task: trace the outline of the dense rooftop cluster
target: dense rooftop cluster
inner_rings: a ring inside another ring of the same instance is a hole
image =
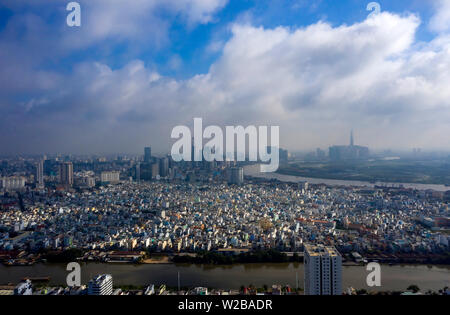
[[[17,204],[0,213],[0,250],[13,250],[66,249],[72,247],[84,249],[113,249],[126,250],[149,249],[156,251],[179,252],[207,251],[230,248],[263,249],[273,248],[283,251],[303,251],[303,243],[322,243],[336,246],[341,252],[426,253],[448,253],[448,236],[443,230],[448,224],[449,209],[448,203],[430,198],[425,192],[410,190],[375,189],[344,187],[333,187],[258,181],[254,180],[240,186],[217,183],[202,184],[165,182],[131,183],[126,182],[77,192],[50,191],[44,192],[28,192],[21,195],[26,211],[21,211]]]

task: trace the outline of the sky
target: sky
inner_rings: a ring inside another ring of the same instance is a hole
[[[170,138],[172,129],[179,125],[193,126],[193,118],[202,118],[204,126],[280,126],[280,145],[292,151],[316,149],[349,142],[350,130],[354,130],[356,143],[375,149],[431,149],[448,150],[450,146],[450,0],[400,0],[378,1],[382,12],[373,15],[367,10],[368,0],[79,0],[81,11],[81,27],[68,27],[67,22],[67,0],[0,0],[0,154],[87,153],[137,153],[150,145],[156,153],[168,153],[174,141]]]

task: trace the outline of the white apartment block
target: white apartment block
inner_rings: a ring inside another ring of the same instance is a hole
[[[104,183],[119,183],[120,181],[120,172],[102,172],[101,175],[101,182]]]
[[[105,274],[103,275],[99,275],[94,278],[90,281],[89,280],[88,289],[88,295],[112,295],[113,291],[113,279],[111,275]]]
[[[10,191],[23,189],[25,186],[26,181],[25,177],[18,176],[15,176],[11,177],[5,177],[0,179],[0,185],[3,190],[5,190]]]
[[[304,255],[305,281],[304,285],[305,289],[305,295],[342,295],[342,257],[338,251],[334,247],[330,247],[321,245],[305,245]]]

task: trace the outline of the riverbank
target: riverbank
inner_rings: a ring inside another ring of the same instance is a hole
[[[144,264],[173,264],[173,262],[171,261],[169,256],[159,256],[161,257],[153,258],[147,258],[142,260],[141,263]]]
[[[407,183],[383,182],[376,182],[352,180],[345,180],[340,177],[337,179],[305,177],[302,176],[288,175],[276,173],[260,173],[260,164],[255,164],[253,165],[248,165],[244,167],[244,175],[252,178],[270,180],[277,180],[283,182],[299,183],[300,182],[308,182],[311,184],[324,184],[329,186],[366,187],[373,188],[376,186],[397,187],[401,186],[407,189],[426,190],[432,190],[440,192],[447,192],[450,188],[444,185],[429,184]]]
[[[279,174],[316,178],[321,178],[364,181],[369,182],[384,182],[441,185],[450,184],[450,176],[443,175],[450,172],[448,168],[448,162],[444,163],[438,167],[434,165],[423,165],[416,162],[408,161],[356,161],[358,162],[322,163],[310,163],[300,162],[282,166],[278,171]]]
[[[238,289],[243,285],[248,286],[252,284],[257,287],[275,284],[288,285],[295,289],[298,280],[299,286],[303,287],[304,267],[302,263],[211,265],[173,264],[120,264],[92,263],[81,263],[81,273],[82,283],[86,284],[94,275],[107,273],[112,275],[116,286],[126,285],[145,286],[151,284],[160,285],[164,284],[168,287],[177,287],[179,273],[181,287],[205,287],[219,289]],[[439,290],[450,284],[450,266],[403,265],[395,266],[381,265],[382,286],[378,288],[367,288],[366,281],[368,273],[365,266],[343,266],[343,288],[352,287],[358,289],[364,289],[376,291],[393,291],[404,290],[412,284],[419,286],[423,291],[430,290]],[[50,285],[57,285],[64,284],[68,273],[66,269],[67,264],[45,264],[39,263],[32,266],[22,267],[6,267],[0,264],[0,284],[16,283],[25,277],[37,278],[50,277]]]
[[[75,261],[82,262],[91,262],[115,264],[131,264],[135,265],[144,264],[175,264],[179,263],[194,264],[219,265],[229,265],[255,263],[278,263],[303,262],[303,252],[282,252],[275,250],[263,250],[247,251],[235,253],[232,250],[225,253],[215,251],[191,253],[178,253],[174,254],[139,252],[101,251],[96,250],[92,251],[83,251],[75,249],[71,249],[66,251],[51,252],[38,254],[26,254],[23,251],[19,258],[13,258],[12,254],[6,259],[0,261],[4,266],[30,266],[40,262],[59,263],[67,263]],[[450,254],[412,254],[400,253],[394,254],[360,253],[364,258],[359,261],[355,261],[349,253],[343,253],[343,261],[346,266],[361,265],[365,262],[376,262],[393,265],[450,265]]]

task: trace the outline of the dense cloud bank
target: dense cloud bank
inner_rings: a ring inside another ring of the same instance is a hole
[[[93,12],[102,12],[95,19],[88,19],[89,31],[71,39],[63,32],[50,31],[51,26],[43,18],[33,14],[15,15],[0,35],[0,143],[11,152],[68,151],[77,152],[136,152],[149,143],[163,151],[169,148],[170,132],[175,125],[192,124],[193,117],[202,117],[205,124],[232,125],[280,125],[281,145],[293,149],[312,148],[346,141],[351,128],[356,129],[359,143],[376,147],[448,147],[450,130],[450,68],[449,1],[441,1],[428,27],[436,33],[434,39],[428,42],[418,42],[415,36],[422,20],[416,15],[397,15],[386,12],[351,25],[333,26],[323,21],[301,28],[278,27],[270,29],[237,22],[231,26],[232,35],[224,44],[220,56],[211,66],[208,72],[183,80],[163,76],[142,60],[131,60],[123,67],[115,68],[92,57],[77,61],[68,69],[51,69],[50,51],[59,57],[102,40],[111,41],[113,46],[125,40],[148,38],[161,45],[168,40],[166,21],[156,16],[150,19],[143,13],[158,9],[183,18],[187,25],[210,23],[214,18],[214,13],[226,5],[226,1],[218,0],[162,1],[138,1],[143,6],[131,6],[121,2],[102,11],[106,1],[89,2]],[[24,1],[6,1],[12,10],[19,9]],[[120,12],[123,24],[112,23]],[[158,32],[151,32],[152,25],[158,25]]]

